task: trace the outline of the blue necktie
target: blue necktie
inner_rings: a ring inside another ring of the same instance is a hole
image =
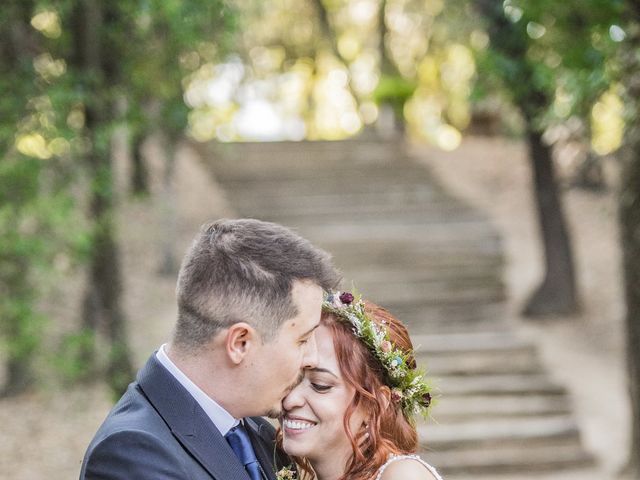
[[[232,449],[245,468],[252,480],[263,480],[261,473],[261,468],[259,464],[247,433],[241,423],[228,432],[225,436]]]

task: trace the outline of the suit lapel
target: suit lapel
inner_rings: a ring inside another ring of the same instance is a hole
[[[174,435],[188,452],[195,457],[202,466],[217,480],[251,480],[225,439],[196,401],[172,375],[160,364],[153,354],[139,374],[137,379],[139,386],[152,405],[163,418]]]

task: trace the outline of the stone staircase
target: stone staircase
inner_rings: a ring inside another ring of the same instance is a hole
[[[431,421],[418,424],[423,454],[449,480],[472,478],[536,479],[589,478],[593,475],[593,458],[581,447],[580,436],[565,389],[552,381],[541,365],[534,345],[518,336],[517,326],[507,318],[504,305],[505,291],[502,281],[503,252],[497,231],[481,213],[451,196],[434,179],[428,169],[407,157],[401,144],[387,141],[356,140],[341,142],[211,144],[206,147],[205,158],[239,216],[258,218],[287,225],[331,253],[345,276],[344,288],[354,285],[372,299],[390,310],[407,324],[417,347],[419,363],[426,366],[441,393]]]

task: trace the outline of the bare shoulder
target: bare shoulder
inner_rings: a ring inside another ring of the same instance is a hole
[[[385,469],[380,479],[381,480],[440,480],[430,472],[427,467],[417,460],[412,458],[403,458],[389,464]]]

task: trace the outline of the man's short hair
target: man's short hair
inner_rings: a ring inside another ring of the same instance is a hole
[[[329,255],[292,231],[278,224],[251,219],[223,219],[203,226],[183,260],[180,270],[177,285],[178,317],[174,338],[176,346],[188,349],[196,349],[204,345],[220,331],[238,322],[247,322],[257,329],[265,340],[273,338],[281,324],[298,313],[292,298],[292,289],[294,280],[308,280],[327,290],[335,288],[341,279],[332,264]]]

